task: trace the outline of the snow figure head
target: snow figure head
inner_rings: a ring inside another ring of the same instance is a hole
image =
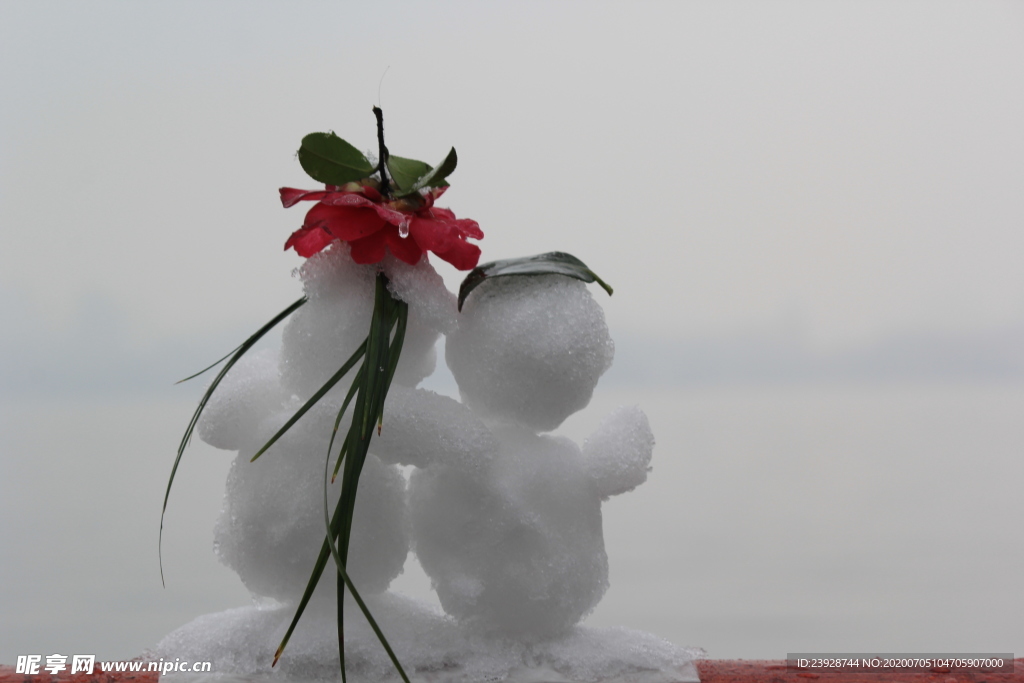
[[[446,358],[459,385],[463,404],[435,396],[436,409],[427,407],[429,396],[404,402],[403,409],[424,425],[431,415],[444,415],[425,431],[443,434],[417,442],[416,463],[407,454],[404,460],[422,467],[411,476],[410,505],[415,550],[446,612],[485,631],[528,638],[558,636],[568,631],[599,602],[608,587],[608,562],[603,543],[601,504],[607,497],[630,490],[645,480],[654,442],[645,415],[635,407],[614,412],[582,449],[567,438],[537,434],[553,428],[588,403],[599,377],[610,365],[613,349],[602,311],[583,283],[562,275],[508,277],[485,282],[467,299],[457,330],[448,337]],[[384,435],[376,451],[386,458],[415,452],[411,444],[401,445],[402,434]],[[471,457],[465,444],[477,449]]]
[[[376,266],[356,264],[351,260],[348,244],[336,242],[329,248],[309,258],[298,270],[309,301],[291,317],[284,328],[281,359],[281,379],[285,388],[301,398],[308,398],[348,359],[367,336],[373,309]],[[449,331],[454,325],[455,306],[453,297],[444,286],[441,278],[424,258],[414,267],[388,256],[380,265],[389,278],[391,291],[409,304],[409,320],[403,348],[394,381],[401,385],[413,386],[432,373],[436,363],[435,345],[440,333]],[[332,390],[344,394],[351,380],[343,380]]]
[[[497,278],[484,283],[470,295],[459,318],[459,328],[447,337],[446,360],[458,384],[463,401],[481,415],[502,420],[513,420],[539,431],[554,430],[566,417],[588,405],[599,378],[611,365],[614,349],[600,305],[594,300],[583,282],[561,275],[533,275]]]
[[[376,266],[353,264],[346,245],[339,243],[309,259],[299,271],[308,301],[286,324],[280,353],[270,351],[247,355],[228,373],[208,404],[198,428],[202,439],[214,446],[238,452],[228,477],[223,511],[215,526],[215,545],[219,558],[237,573],[253,594],[295,603],[304,590],[325,536],[324,505],[324,467],[330,437],[352,373],[313,407],[274,446],[253,463],[250,459],[318,388],[345,363],[366,336],[372,309]],[[366,460],[359,484],[349,556],[349,573],[364,594],[381,593],[402,570],[410,545],[404,478],[395,466],[385,465],[370,454]],[[409,325],[394,384],[413,386],[435,368],[435,339],[454,324],[455,300],[425,259],[413,267],[389,258],[381,266],[388,275],[392,292],[409,304]],[[328,489],[328,508],[333,510],[340,491],[340,481]],[[334,593],[334,582],[329,573],[321,581],[322,593]]]

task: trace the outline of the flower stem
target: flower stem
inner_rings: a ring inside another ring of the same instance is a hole
[[[384,141],[383,118],[383,113],[380,107],[374,106],[373,109],[377,122],[377,133],[379,149],[379,160],[378,169],[381,184],[380,191],[384,197],[390,198],[390,184],[387,175],[386,168],[386,164],[389,154]]]

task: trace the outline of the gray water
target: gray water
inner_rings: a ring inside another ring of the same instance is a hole
[[[641,489],[607,502],[604,509],[612,588],[587,623],[640,628],[718,658],[782,658],[789,652],[1024,651],[1024,534],[1019,523],[1024,516],[1024,386],[991,383],[604,390],[560,431],[578,440],[586,436],[603,414],[619,404],[638,403],[648,412],[658,441],[651,476]],[[12,664],[19,654],[96,654],[100,659],[133,658],[173,629],[199,615],[249,603],[249,596],[235,576],[217,563],[211,550],[212,524],[218,512],[230,455],[196,442],[188,451],[172,493],[164,536],[165,589],[161,587],[156,550],[160,505],[178,439],[194,405],[188,399],[58,400],[0,403],[0,663]],[[395,589],[432,600],[428,582],[411,555]]]

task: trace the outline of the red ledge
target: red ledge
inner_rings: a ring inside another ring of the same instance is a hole
[[[937,668],[927,672],[913,671],[899,671],[859,672],[837,671],[814,672],[787,667],[786,660],[721,660],[704,659],[695,661],[702,683],[807,683],[813,680],[825,683],[1024,683],[1024,659],[1014,659],[1014,672],[985,672],[962,669]]]
[[[703,659],[696,662],[702,683],[806,683],[812,680],[830,683],[1024,683],[1024,659],[1014,659],[1014,673],[972,671],[964,669],[938,669],[927,672],[890,671],[882,672],[813,672],[787,668],[785,660],[719,660]],[[52,676],[45,673],[38,675],[16,674],[14,667],[0,666],[0,683],[157,683],[160,675],[155,672],[117,672]]]
[[[91,674],[77,673],[73,675],[65,673],[54,675],[45,672],[37,675],[20,674],[15,672],[15,667],[7,666],[0,666],[0,683],[158,683],[160,676],[159,672],[101,672],[97,671]]]

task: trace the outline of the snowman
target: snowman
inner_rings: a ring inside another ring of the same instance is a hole
[[[437,274],[424,262],[412,268],[388,261],[384,265],[393,294],[409,303],[409,327],[400,363],[385,405],[382,433],[373,438],[360,481],[347,569],[407,670],[451,680],[599,680],[660,672],[661,680],[698,681],[691,654],[643,632],[575,626],[600,600],[608,587],[608,563],[603,541],[602,502],[645,482],[654,443],[647,419],[638,408],[622,408],[608,415],[583,445],[547,433],[587,405],[598,380],[611,364],[613,347],[601,309],[581,282],[557,274],[488,279],[472,292],[461,315]],[[207,408],[199,433],[211,445],[239,451],[229,476],[224,508],[215,530],[218,555],[256,595],[285,604],[257,604],[202,616],[167,635],[155,648],[154,656],[213,662],[218,672],[266,677],[324,536],[324,458],[342,393],[333,390],[255,463],[249,458],[348,357],[359,342],[374,272],[352,263],[345,246],[336,244],[299,270],[309,301],[286,326],[282,351],[251,354],[227,375]],[[338,676],[335,581],[322,580],[273,675],[292,680],[327,680]],[[354,611],[345,621],[346,671],[363,681],[397,680],[393,665],[372,630]],[[386,589],[402,568],[410,546],[416,551],[448,615]],[[433,344],[439,333],[447,334],[446,360],[460,386],[461,402],[415,386],[434,368]],[[415,466],[407,488],[398,464]]]
[[[601,308],[581,282],[559,274],[496,278],[483,283],[470,296],[454,330],[447,335],[446,360],[458,384],[461,402],[420,389],[400,390],[389,395],[383,434],[370,447],[385,462],[415,465],[409,493],[413,546],[446,611],[467,627],[487,633],[531,639],[562,636],[595,607],[608,587],[608,562],[603,541],[601,504],[610,497],[628,491],[645,482],[654,442],[645,414],[636,407],[613,411],[581,447],[567,438],[545,434],[588,404],[599,378],[611,365],[614,349]]]
[[[208,404],[198,427],[201,439],[217,448],[238,451],[227,478],[224,506],[214,530],[214,547],[220,560],[236,572],[253,595],[295,605],[305,588],[325,536],[324,508],[325,460],[334,422],[354,371],[344,378],[263,455],[252,463],[251,458],[351,355],[366,336],[372,311],[377,267],[354,264],[345,243],[339,243],[307,260],[298,271],[308,302],[293,315],[283,330],[281,351],[265,351],[245,356],[226,376]],[[405,478],[395,465],[384,464],[371,454],[367,459],[359,482],[347,571],[361,592],[370,595],[384,592],[402,570],[410,547]],[[438,335],[454,327],[455,299],[425,259],[413,267],[389,257],[382,265],[394,294],[409,303],[409,321],[403,351],[394,379],[395,387],[412,388],[434,370]],[[335,581],[322,579],[314,603],[333,604]],[[340,479],[328,488],[330,510],[334,507],[340,492]]]

